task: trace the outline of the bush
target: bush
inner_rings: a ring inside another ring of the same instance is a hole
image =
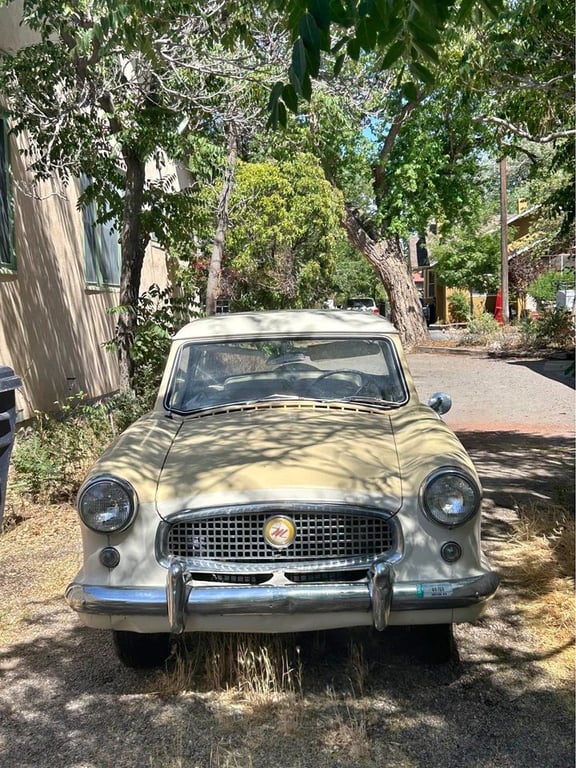
[[[496,333],[501,329],[497,321],[493,315],[489,313],[484,313],[476,317],[475,317],[468,322],[467,331],[470,334],[478,336],[490,336]]]
[[[115,428],[108,409],[102,404],[86,404],[81,394],[66,401],[58,415],[50,415],[37,412],[33,424],[17,432],[12,459],[14,474],[13,487],[19,492],[30,496],[32,500],[53,503],[72,500],[89,467],[115,435]]]
[[[570,270],[565,270],[564,272],[548,271],[541,274],[527,287],[527,293],[535,299],[540,304],[555,301],[556,293],[560,285],[565,285],[574,286],[574,272]]]
[[[460,291],[456,291],[449,296],[448,301],[449,318],[451,322],[459,323],[468,321],[470,314],[470,309],[469,300],[466,294]]]
[[[118,393],[104,403],[104,406],[109,416],[110,421],[112,425],[113,433],[117,434],[122,432],[135,421],[152,407],[156,394],[156,387],[146,395],[139,397],[129,390],[126,390]]]
[[[523,342],[527,347],[535,349],[544,348],[574,349],[574,318],[572,314],[564,309],[557,309],[543,310],[535,320],[528,318],[521,321],[520,330]]]

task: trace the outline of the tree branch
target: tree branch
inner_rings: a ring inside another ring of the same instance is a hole
[[[483,118],[481,121],[494,124],[504,128],[511,133],[519,137],[532,142],[542,144],[549,143],[558,139],[567,138],[576,135],[576,129],[569,129],[553,132],[543,136],[534,136],[528,131],[506,120],[491,116]]]

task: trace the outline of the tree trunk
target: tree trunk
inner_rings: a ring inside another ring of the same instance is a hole
[[[429,337],[417,289],[412,275],[397,239],[392,237],[376,240],[372,239],[365,230],[352,207],[346,205],[346,214],[343,224],[350,241],[375,268],[388,295],[392,321],[398,330],[403,343],[408,348],[426,341]]]
[[[206,293],[206,315],[215,315],[217,300],[220,295],[221,273],[225,239],[228,226],[228,216],[229,200],[233,187],[238,156],[238,139],[235,125],[230,125],[228,136],[227,159],[224,178],[217,209],[215,234],[209,268]]]
[[[136,326],[136,309],[139,295],[142,267],[149,236],[141,231],[140,215],[142,210],[145,179],[145,162],[135,148],[123,145],[122,152],[126,167],[126,179],[121,240],[121,268],[120,303],[124,310],[118,316],[116,335],[118,347],[117,351],[120,373],[120,386],[122,390],[131,389],[134,375],[134,365],[131,354]]]

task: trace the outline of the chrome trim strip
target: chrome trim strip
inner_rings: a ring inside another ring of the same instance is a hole
[[[66,590],[66,599],[71,608],[80,613],[104,615],[167,615],[167,626],[175,635],[184,631],[186,615],[196,613],[204,615],[233,614],[259,615],[372,611],[374,625],[378,630],[385,629],[390,611],[453,609],[476,605],[492,597],[499,585],[499,577],[492,571],[467,579],[422,583],[415,582],[393,583],[393,570],[386,562],[375,562],[368,582],[332,584],[193,587],[186,586],[186,573],[178,562],[170,570],[166,588],[117,588],[71,583]]]

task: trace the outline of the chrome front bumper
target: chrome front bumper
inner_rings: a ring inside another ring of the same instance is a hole
[[[66,589],[66,600],[74,611],[86,614],[125,616],[167,616],[170,632],[176,635],[184,633],[187,615],[286,615],[351,612],[370,612],[374,628],[381,631],[387,627],[390,612],[419,611],[465,608],[485,602],[495,593],[499,583],[499,577],[493,572],[486,572],[478,576],[456,580],[433,582],[410,582],[394,583],[394,571],[389,563],[376,561],[370,571],[367,582],[300,585],[296,584],[284,585],[239,586],[223,585],[204,587],[192,587],[188,584],[186,571],[180,562],[173,560],[168,569],[166,589],[156,588],[128,588],[95,586],[73,583]]]

